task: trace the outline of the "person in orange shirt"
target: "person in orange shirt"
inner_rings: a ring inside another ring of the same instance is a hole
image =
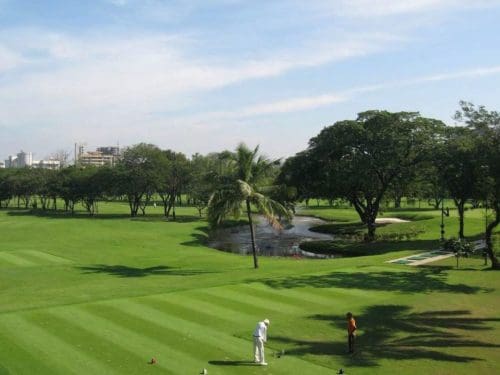
[[[354,344],[356,333],[355,334],[356,329],[357,329],[355,320],[352,313],[348,312],[346,316],[348,323],[347,329],[348,331],[348,343],[349,353],[354,353]]]

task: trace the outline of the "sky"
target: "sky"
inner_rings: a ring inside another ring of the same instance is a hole
[[[88,150],[110,145],[126,146],[145,142],[191,155],[234,149],[241,141],[252,147],[259,145],[263,154],[273,158],[287,157],[305,149],[310,138],[337,121],[356,118],[357,113],[367,110],[418,111],[424,116],[440,119],[451,126],[460,99],[500,111],[500,0],[156,0],[0,0],[0,161],[22,150],[33,153],[35,159],[42,159],[59,150],[72,152],[75,143],[85,144]]]

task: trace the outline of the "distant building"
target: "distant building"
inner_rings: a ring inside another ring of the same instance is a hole
[[[55,170],[60,169],[62,163],[58,160],[54,160],[50,159],[51,160],[47,160],[33,161],[32,167],[35,168],[46,169],[50,169]]]
[[[1,161],[0,162],[0,169],[5,168],[5,163]]]
[[[118,146],[108,146],[104,147],[99,147],[95,150],[102,153],[106,155],[112,155],[118,157],[120,156],[120,150]]]
[[[16,168],[31,167],[33,162],[33,159],[31,151],[27,153],[21,150],[16,156],[10,155],[5,161],[5,167],[8,168]]]
[[[21,150],[16,156],[10,155],[3,164],[3,168],[30,168],[53,169],[60,169],[60,162],[56,160],[39,160],[41,161],[33,160],[32,152],[25,152]]]
[[[78,148],[77,165],[84,166],[114,166],[119,159],[120,155],[119,147],[111,146],[103,147],[99,147],[94,151],[84,151],[84,147],[80,145]]]
[[[18,168],[27,167],[31,167],[33,163],[33,157],[31,152],[29,152],[27,153],[21,150],[17,155],[17,159],[16,157],[17,162],[17,166]]]

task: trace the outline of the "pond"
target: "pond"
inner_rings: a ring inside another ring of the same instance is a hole
[[[290,223],[281,230],[276,230],[270,226],[263,217],[255,216],[256,242],[259,255],[276,256],[296,256],[316,258],[326,258],[330,256],[305,252],[298,247],[301,242],[313,240],[331,240],[334,236],[310,231],[309,228],[327,223],[326,221],[317,218],[304,216],[295,216]],[[218,229],[212,233],[208,242],[209,246],[216,249],[245,255],[252,253],[250,230],[248,225]]]

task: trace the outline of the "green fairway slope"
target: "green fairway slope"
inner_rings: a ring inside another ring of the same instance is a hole
[[[180,209],[180,223],[166,222],[154,215],[133,220],[123,214],[127,208],[117,203],[101,206],[102,217],[37,216],[21,211],[0,210],[0,374],[197,374],[205,367],[209,374],[332,374],[342,367],[349,374],[425,373],[442,374],[495,374],[499,365],[500,301],[498,272],[483,270],[481,259],[463,260],[458,271],[452,258],[431,266],[414,268],[388,264],[384,261],[416,251],[414,246],[373,256],[327,260],[304,260],[261,257],[261,269],[253,270],[250,258],[216,251],[205,247],[206,226],[191,209]],[[269,341],[266,346],[267,368],[252,364],[252,331],[257,321],[270,318]],[[348,310],[354,312],[359,328],[356,355],[347,355],[344,315]],[[429,232],[420,241],[428,245]],[[153,356],[159,361],[153,365],[147,363]],[[284,351],[284,356],[273,356]]]

